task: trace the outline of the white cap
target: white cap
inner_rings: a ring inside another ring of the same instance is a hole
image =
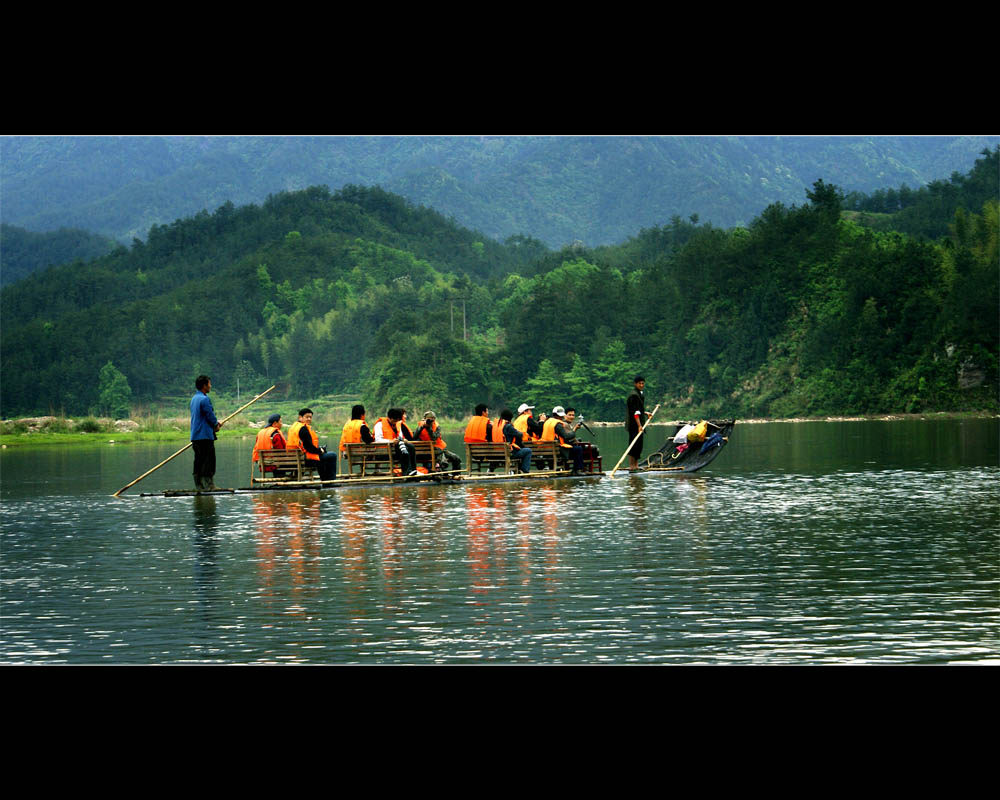
[[[552,414],[558,416],[565,416],[565,411],[562,406],[557,406],[553,408]]]
[[[535,406],[530,406],[523,402],[518,408],[518,414],[520,414],[527,410],[532,410]]]

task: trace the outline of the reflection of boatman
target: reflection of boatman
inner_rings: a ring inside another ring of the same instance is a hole
[[[638,459],[641,454],[643,445],[643,434],[639,433],[647,418],[653,414],[645,411],[644,389],[645,385],[645,380],[643,376],[639,375],[634,378],[634,388],[627,398],[626,426],[628,442],[636,441],[628,450],[629,469],[638,469]]]

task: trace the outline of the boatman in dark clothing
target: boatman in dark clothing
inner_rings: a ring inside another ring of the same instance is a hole
[[[641,454],[643,446],[643,436],[638,433],[651,413],[645,411],[645,403],[644,394],[645,380],[643,376],[637,375],[634,379],[634,388],[627,398],[626,426],[627,434],[627,447],[635,438],[635,442],[628,451],[629,470],[638,469],[638,459]]]
[[[506,441],[512,445],[511,455],[516,459],[520,459],[519,472],[524,473],[530,472],[531,456],[532,452],[530,448],[524,446],[524,434],[512,424],[513,414],[509,409],[504,409],[499,416],[503,426],[502,432]]]
[[[214,476],[216,469],[216,461],[214,444],[220,424],[216,417],[211,401],[208,396],[211,389],[211,379],[205,375],[199,375],[195,382],[197,391],[190,403],[191,420],[190,425],[190,437],[194,453],[193,477],[196,490],[209,491],[217,488],[214,484]]]

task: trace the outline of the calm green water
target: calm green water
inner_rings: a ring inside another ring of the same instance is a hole
[[[141,498],[138,493],[189,487],[191,454],[187,452],[116,500],[109,495],[184,444],[9,449],[2,452],[2,624],[0,662],[36,664],[792,664],[796,665],[1000,663],[1000,480],[999,421],[738,424],[732,443],[707,470],[690,477],[621,475],[599,481],[477,488],[429,486],[197,498]],[[219,485],[246,486],[252,441],[219,444]],[[625,449],[622,430],[597,430],[608,471]]]

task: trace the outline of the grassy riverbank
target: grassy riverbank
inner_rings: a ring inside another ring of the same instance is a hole
[[[53,416],[4,420],[0,425],[0,446],[7,447],[58,445],[126,444],[136,442],[172,442],[182,446],[188,441],[189,421],[186,416],[164,416],[148,414],[127,420],[113,420],[90,417],[76,418]],[[818,422],[972,419],[998,417],[994,412],[940,412],[913,414],[878,414],[874,415],[744,419],[739,420],[739,424]],[[310,405],[315,413],[313,425],[322,441],[335,442],[344,423],[349,417],[349,408],[316,403]],[[219,433],[219,439],[252,438],[266,424],[263,418],[244,413],[229,420]],[[462,434],[467,420],[439,418],[439,424],[446,435]],[[653,420],[651,426],[668,426],[683,418],[666,414]],[[621,422],[602,422],[588,420],[587,424],[593,427],[620,427]],[[285,427],[295,420],[295,412],[283,412]],[[407,420],[414,430],[419,423],[419,418]]]

